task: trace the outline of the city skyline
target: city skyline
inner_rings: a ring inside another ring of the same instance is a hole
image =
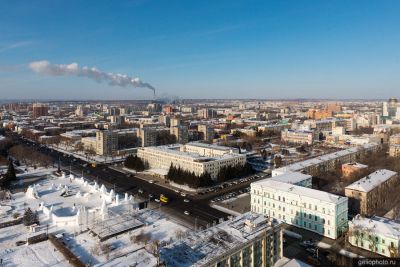
[[[226,1],[203,3],[143,1],[124,1],[111,5],[103,1],[95,4],[62,1],[55,3],[46,0],[35,4],[23,1],[0,3],[0,89],[3,99],[84,100],[153,99],[152,92],[143,88],[119,87],[71,76],[55,77],[41,75],[30,70],[28,66],[33,62],[46,60],[54,64],[66,64],[77,63],[81,66],[95,67],[105,72],[120,73],[139,78],[155,87],[158,97],[193,99],[351,99],[386,99],[393,96],[398,97],[399,82],[396,74],[400,70],[399,31],[400,19],[397,15],[400,7],[397,1],[346,1],[324,2],[294,1],[272,2],[255,1],[250,4],[244,1],[234,2]]]

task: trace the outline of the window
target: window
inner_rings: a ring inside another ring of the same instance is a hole
[[[382,248],[382,253],[385,254],[385,250],[386,249]]]
[[[318,221],[318,218],[315,214],[314,218],[315,216],[315,221]]]
[[[281,199],[281,197],[279,195],[278,198],[279,202]]]
[[[317,210],[317,205],[315,205],[315,210]]]
[[[306,217],[306,213],[304,213],[303,215],[304,219]]]
[[[330,225],[330,220],[328,220],[328,225]]]
[[[309,205],[309,209],[312,209],[312,205],[310,203]]]
[[[283,202],[285,202],[285,197],[283,197]]]
[[[303,222],[303,226],[306,227],[306,222]]]
[[[308,228],[311,229],[311,224],[310,222]]]
[[[311,213],[310,215],[309,213],[309,219],[313,218],[312,217]]]
[[[314,230],[317,231],[317,225],[314,225]]]
[[[296,219],[296,223],[294,224],[298,225],[298,219]]]
[[[281,208],[283,209],[283,212],[285,212],[285,207]]]
[[[385,240],[383,238],[382,240],[382,244],[385,244]]]

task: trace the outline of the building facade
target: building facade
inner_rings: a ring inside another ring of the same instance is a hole
[[[98,131],[100,132],[96,132],[96,154],[101,155],[113,155],[114,152],[117,151],[118,147],[118,136],[116,132],[112,131]]]
[[[349,199],[349,208],[351,212],[367,216],[371,216],[375,214],[378,210],[382,209],[389,200],[391,196],[388,194],[391,190],[390,189],[395,187],[398,183],[398,177],[397,173],[389,170],[382,169],[374,172],[363,178],[353,183],[345,188],[345,194]]]
[[[216,179],[219,172],[222,167],[242,165],[246,164],[246,156],[235,152],[237,150],[223,147],[200,144],[201,143],[188,143],[184,146],[179,144],[166,146],[148,147],[138,149],[137,156],[146,162],[147,162],[150,168],[161,169],[168,171],[171,165],[184,170],[192,172],[199,176],[207,173],[211,175],[211,178]]]
[[[348,242],[352,245],[390,258],[399,257],[400,235],[400,224],[397,222],[389,219],[376,216],[369,218],[362,217],[361,215],[357,215],[349,223],[349,229]]]
[[[249,212],[199,232],[190,232],[187,237],[180,241],[175,242],[161,249],[160,254],[160,262],[166,266],[194,266],[198,267],[203,266],[211,267],[232,266],[246,266],[250,267],[263,266],[273,266],[282,256],[283,249],[282,244],[282,224],[277,220],[258,214]]]
[[[299,144],[312,145],[314,140],[314,132],[312,131],[297,131],[285,129],[281,133],[281,140],[286,143],[293,144]]]
[[[341,235],[347,230],[348,202],[347,197],[340,196],[302,186],[297,185],[303,178],[299,178],[295,183],[291,183],[284,174],[281,176],[277,176],[272,179],[265,179],[251,184],[251,211],[267,215],[297,227],[305,229],[330,238],[335,239]]]

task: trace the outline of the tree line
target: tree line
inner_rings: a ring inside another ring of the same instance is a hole
[[[124,164],[126,168],[132,169],[138,171],[138,172],[143,171],[146,169],[147,169],[147,164],[141,159],[135,155],[136,156],[130,155],[126,158],[126,159]]]
[[[171,181],[178,184],[183,185],[188,185],[189,187],[196,188],[210,186],[213,184],[210,174],[206,173],[202,175],[197,175],[193,172],[188,171],[184,170],[179,167],[177,168],[171,164],[166,178]]]
[[[255,173],[252,167],[247,161],[244,165],[229,166],[223,167],[220,170],[217,177],[217,181],[219,182],[223,182],[236,178],[240,178],[245,176],[250,175]]]

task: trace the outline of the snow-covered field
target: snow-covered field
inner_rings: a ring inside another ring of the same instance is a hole
[[[6,249],[0,249],[0,258],[3,259],[3,266],[25,266],[29,267],[40,266],[55,266],[59,267],[64,266],[70,266],[61,253],[56,250],[53,245],[48,241],[43,242],[27,246],[23,245],[18,247],[14,247]]]
[[[187,228],[171,220],[164,214],[156,210],[148,209],[137,211],[130,211],[144,226],[109,239],[101,243],[98,238],[88,231],[72,226],[56,226],[51,221],[39,208],[39,204],[43,201],[54,206],[66,206],[84,201],[86,206],[97,206],[102,200],[88,198],[87,200],[73,196],[65,198],[61,197],[54,188],[60,183],[60,179],[48,174],[50,170],[38,170],[37,174],[42,174],[47,178],[38,182],[36,188],[40,198],[34,200],[23,192],[12,194],[12,200],[1,202],[0,222],[11,221],[14,213],[24,214],[24,210],[29,207],[34,211],[39,210],[40,225],[35,233],[31,232],[29,227],[20,224],[0,229],[0,257],[6,266],[69,266],[61,253],[54,249],[53,245],[48,241],[32,245],[17,246],[16,242],[25,240],[29,237],[46,232],[57,234],[63,233],[63,241],[68,247],[83,263],[98,266],[156,266],[157,258],[149,252],[150,245],[156,241],[161,243],[168,244],[175,240],[178,232],[186,232]],[[133,242],[131,237],[141,234],[149,234],[150,238],[146,245],[138,242]],[[109,253],[95,252],[99,245],[107,244],[112,248]],[[64,178],[63,182],[70,184],[70,187],[77,186],[76,182]],[[78,188],[83,192],[83,188]]]

